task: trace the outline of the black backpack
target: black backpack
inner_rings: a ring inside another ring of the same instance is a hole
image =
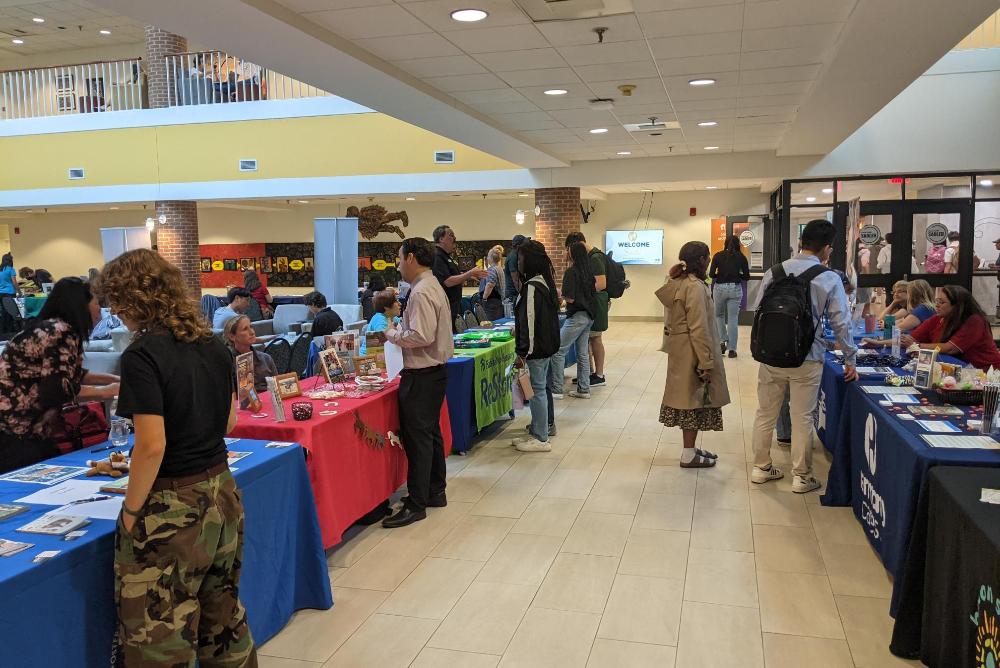
[[[803,364],[815,340],[818,325],[813,319],[810,284],[817,276],[830,269],[821,265],[812,267],[798,276],[787,274],[780,263],[771,269],[772,280],[765,291],[755,314],[751,336],[751,354],[757,362],[780,368],[795,368]]]
[[[602,252],[605,258],[606,272],[606,291],[610,298],[619,298],[623,296],[624,291],[630,287],[630,282],[626,279],[626,275],[624,266],[613,259],[613,252],[605,254]]]

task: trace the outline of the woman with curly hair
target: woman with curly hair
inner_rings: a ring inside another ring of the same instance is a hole
[[[730,402],[722,356],[716,357],[721,351],[719,331],[713,318],[714,306],[706,281],[706,271],[709,266],[709,248],[702,242],[692,241],[683,245],[679,253],[680,262],[671,268],[668,280],[655,294],[665,308],[664,332],[667,337],[666,350],[669,355],[666,383],[659,419],[665,426],[682,428],[683,444],[680,466],[686,468],[701,468],[715,466],[717,455],[694,447],[698,431],[723,431],[722,407]]]
[[[236,425],[235,396],[231,354],[202,319],[198,304],[190,298],[179,270],[153,251],[142,249],[127,252],[106,264],[98,288],[118,316],[136,336],[123,354],[118,414],[133,419],[135,434],[129,483],[116,535],[115,566],[119,640],[123,646],[126,665],[194,665],[196,657],[202,666],[257,666],[255,649],[238,592],[242,558],[244,511],[228,465],[224,436]]]

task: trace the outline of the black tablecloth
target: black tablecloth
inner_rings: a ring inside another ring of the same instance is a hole
[[[932,469],[920,497],[910,542],[891,646],[892,653],[910,658],[919,658],[931,668],[988,667],[1000,666],[1000,505],[982,503],[980,499],[982,488],[1000,489],[1000,469],[943,466]]]

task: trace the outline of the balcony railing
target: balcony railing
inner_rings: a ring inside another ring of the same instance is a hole
[[[169,106],[217,104],[265,100],[284,100],[328,96],[328,92],[220,51],[204,51],[166,55],[166,74]]]
[[[144,106],[144,87],[140,58],[0,72],[0,119],[7,120],[59,115],[140,109]]]

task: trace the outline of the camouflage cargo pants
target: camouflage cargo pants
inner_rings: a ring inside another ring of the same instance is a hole
[[[115,545],[115,586],[119,639],[122,644],[126,667],[194,667],[197,658],[202,668],[256,668],[257,657],[243,607],[238,596],[243,544],[243,507],[231,473],[227,470],[202,482],[183,487],[152,492],[131,532],[127,532],[119,519]]]

